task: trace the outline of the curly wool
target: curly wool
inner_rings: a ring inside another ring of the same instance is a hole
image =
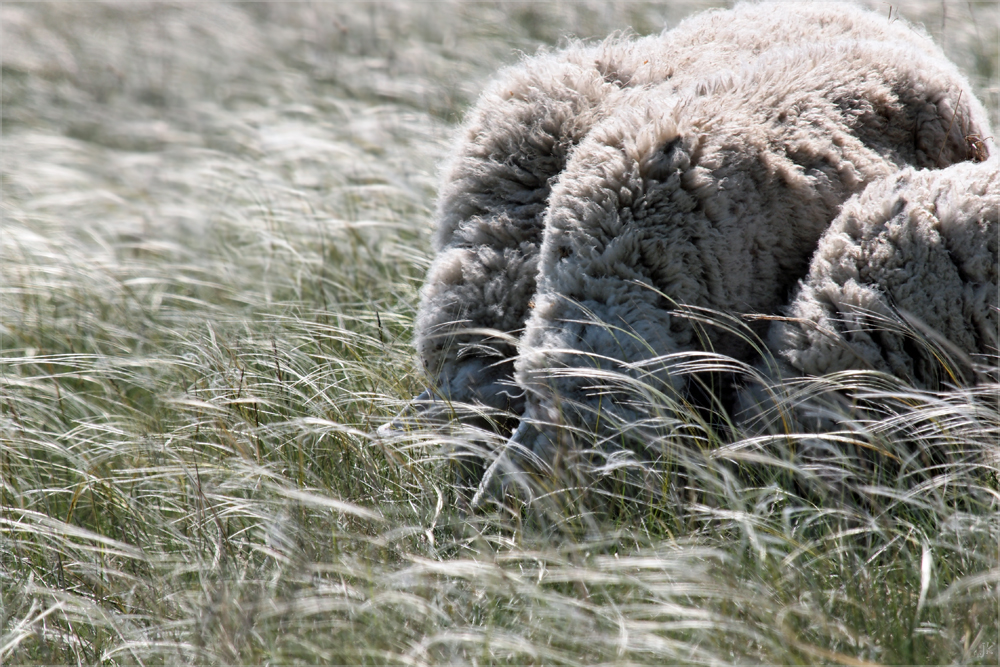
[[[797,372],[813,375],[859,369],[883,371],[908,380],[923,388],[936,389],[945,381],[953,381],[963,358],[973,360],[989,354],[995,366],[1000,322],[998,315],[998,237],[1000,226],[1000,160],[996,157],[984,163],[960,163],[939,171],[904,170],[870,186],[862,194],[848,201],[820,242],[809,270],[787,312],[794,320],[774,324],[769,343]],[[957,362],[946,369],[939,360],[950,356]],[[938,351],[927,345],[926,341],[939,343]]]
[[[679,304],[731,312],[778,313],[805,272],[819,239],[847,198],[904,167],[939,168],[979,156],[966,145],[966,135],[990,136],[986,115],[965,79],[925,34],[849,5],[818,3],[801,6],[742,4],[734,10],[704,13],[661,35],[633,40],[614,38],[594,47],[572,45],[562,52],[540,55],[504,72],[469,116],[447,171],[438,210],[437,255],[424,288],[416,325],[416,347],[430,379],[430,394],[510,412],[522,419],[510,442],[550,462],[565,427],[588,430],[643,418],[627,394],[600,386],[608,370],[684,398],[690,388],[668,359],[672,352],[709,349],[752,362],[753,351],[738,337],[715,330],[700,334],[673,310]]]
[[[416,327],[416,346],[435,393],[457,400],[521,412],[523,399],[512,381],[516,345],[537,288],[539,252],[554,183],[559,179],[573,150],[599,124],[635,102],[635,91],[656,85],[657,107],[673,105],[671,98],[685,90],[711,96],[712,88],[725,87],[727,75],[716,75],[737,63],[749,69],[760,58],[773,63],[781,50],[797,44],[831,43],[846,39],[891,42],[912,48],[914,63],[931,62],[939,76],[951,83],[942,90],[933,80],[928,94],[903,102],[924,105],[923,113],[950,119],[952,97],[959,88],[964,91],[962,115],[971,128],[984,116],[960,75],[928,38],[905,25],[845,4],[824,4],[798,6],[742,4],[732,10],[704,12],[681,23],[675,30],[639,39],[611,38],[596,46],[574,44],[561,52],[539,55],[505,71],[485,93],[464,124],[440,196],[435,244],[438,253],[422,292]],[[848,106],[844,113],[870,116],[868,140],[893,163],[928,163],[927,151],[943,144],[943,129],[926,132],[916,154],[892,155],[902,138],[882,133],[892,127],[879,117],[882,101],[868,94],[859,106]],[[942,164],[955,160],[953,140],[939,157]],[[920,110],[913,106],[911,117],[919,120]],[[730,122],[752,122],[750,115]],[[806,118],[818,110],[804,109]],[[952,140],[962,132],[956,126]]]
[[[684,396],[683,380],[671,370],[667,354],[706,347],[738,359],[751,360],[751,351],[743,340],[716,329],[707,331],[707,341],[698,339],[689,320],[673,316],[676,303],[728,312],[777,313],[797,281],[805,275],[818,241],[848,196],[908,165],[936,168],[968,158],[964,134],[989,132],[984,111],[972,98],[968,84],[947,62],[906,45],[850,39],[798,47],[778,47],[762,55],[750,66],[701,79],[679,93],[657,87],[635,91],[616,113],[594,127],[573,153],[550,198],[534,308],[522,338],[515,379],[527,392],[525,413],[530,422],[553,426],[538,434],[522,427],[516,442],[549,459],[554,433],[563,425],[591,428],[602,413],[627,423],[643,416],[628,404],[628,391],[620,396],[592,376],[591,368],[624,372],[659,390]],[[952,122],[960,92],[963,105]]]

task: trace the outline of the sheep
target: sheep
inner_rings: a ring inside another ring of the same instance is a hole
[[[942,168],[979,154],[965,143],[966,135],[990,135],[985,113],[964,78],[924,34],[847,4],[802,6],[741,4],[732,10],[704,13],[661,35],[637,39],[615,37],[595,46],[572,44],[561,52],[536,56],[509,70],[483,96],[464,124],[440,193],[434,260],[421,295],[414,340],[430,384],[420,399],[439,396],[509,414],[500,432],[516,429],[505,447],[553,463],[568,427],[608,426],[600,412],[626,421],[644,416],[618,394],[593,390],[595,369],[625,371],[681,396],[690,390],[666,355],[705,347],[745,360],[753,354],[739,338],[716,331],[703,340],[673,309],[679,303],[733,312],[777,313],[807,268],[816,243],[847,198],[903,167]],[[482,479],[478,499],[498,467],[510,465],[502,451]]]
[[[593,47],[574,42],[560,52],[540,54],[506,70],[482,96],[462,128],[440,192],[434,248],[437,253],[424,286],[415,327],[415,344],[431,387],[418,399],[436,396],[518,414],[523,411],[523,389],[514,386],[513,375],[517,347],[537,286],[539,254],[553,185],[561,176],[573,151],[598,124],[634,102],[632,92],[656,85],[662,106],[670,96],[737,63],[749,68],[759,57],[774,60],[774,52],[797,44],[834,42],[847,39],[892,42],[911,47],[918,62],[929,61],[949,80],[962,81],[930,39],[905,25],[847,4],[825,4],[801,6],[742,4],[731,10],[709,11],[687,19],[672,31],[637,39],[615,36]],[[952,101],[936,92],[927,113],[950,117]],[[982,117],[965,87],[966,119]],[[939,156],[943,165],[953,159],[951,147]],[[867,126],[874,134],[880,130],[877,117]],[[939,138],[928,131],[926,142]],[[887,142],[881,152],[895,150]],[[848,113],[865,113],[860,107]]]
[[[996,155],[984,163],[966,162],[937,171],[906,169],[868,186],[863,193],[849,200],[819,243],[808,273],[788,308],[789,319],[773,323],[769,336],[770,347],[796,372],[809,376],[859,369],[887,372],[922,389],[936,390],[963,377],[976,361],[996,367],[1000,318],[998,314],[998,237],[1000,226],[1000,162]]]
[[[967,81],[939,54],[904,43],[844,39],[796,46],[778,45],[743,67],[708,74],[678,91],[669,85],[635,89],[576,146],[551,192],[545,218],[534,305],[519,344],[514,381],[526,391],[524,417],[509,444],[551,462],[571,429],[635,421],[643,416],[622,393],[600,388],[604,370],[640,377],[655,390],[682,396],[687,391],[682,376],[670,371],[670,354],[705,347],[738,359],[753,360],[744,339],[714,329],[700,342],[689,320],[674,316],[675,305],[682,304],[728,312],[776,314],[806,270],[820,237],[852,194],[906,166],[937,169],[972,157],[965,135],[989,135],[985,111],[974,99]]]

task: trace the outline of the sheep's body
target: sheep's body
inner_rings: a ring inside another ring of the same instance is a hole
[[[675,30],[635,40],[610,39],[597,46],[574,45],[558,53],[540,55],[508,70],[483,96],[467,120],[441,191],[435,244],[438,255],[428,275],[416,324],[416,345],[435,392],[456,400],[521,411],[520,392],[511,385],[517,338],[524,324],[536,286],[538,256],[552,184],[564,169],[570,152],[600,121],[631,102],[631,89],[658,84],[663,98],[736,63],[748,65],[771,50],[792,44],[823,43],[846,39],[881,40],[905,44],[941,65],[944,58],[930,40],[904,25],[847,5],[803,6],[790,13],[784,6],[742,5],[731,11],[710,11],[683,21]],[[492,337],[484,330],[493,330],[509,336]]]
[[[704,347],[688,321],[671,315],[676,303],[730,312],[776,313],[799,278],[803,277],[819,238],[849,196],[902,167],[947,165],[967,158],[963,132],[986,133],[985,113],[974,104],[958,113],[964,121],[951,124],[954,102],[969,89],[938,60],[909,47],[876,42],[850,40],[771,51],[747,68],[699,81],[682,93],[654,88],[637,92],[619,112],[598,124],[574,152],[551,195],[540,262],[536,305],[522,338],[515,379],[527,392],[525,414],[532,423],[590,427],[601,410],[607,425],[642,417],[614,392],[595,389],[606,381],[592,377],[591,368],[628,372],[656,390],[685,394],[679,374],[672,372],[666,354]],[[751,352],[741,338],[708,329],[708,345],[717,352],[748,361]],[[547,458],[555,428],[536,433],[525,427],[516,436],[518,443]],[[646,363],[640,371],[629,364]]]
[[[771,346],[798,372],[814,375],[853,369],[877,370],[903,377],[929,389],[937,389],[943,381],[955,381],[940,361],[958,351],[958,364],[949,363],[951,373],[962,371],[961,357],[991,356],[994,364],[998,350],[998,235],[1000,228],[1000,162],[996,157],[984,163],[961,163],[939,171],[904,170],[871,186],[848,202],[819,243],[809,272],[788,310],[793,320],[776,323],[771,330]],[[942,345],[937,352],[907,339],[906,326],[896,326],[900,314],[925,339]]]
[[[904,166],[939,168],[967,159],[966,134],[989,135],[985,113],[964,78],[925,35],[850,5],[818,3],[803,6],[745,4],[727,12],[710,12],[685,21],[675,31],[632,41],[617,39],[533,58],[510,70],[481,99],[467,121],[441,193],[435,260],[424,289],[416,326],[416,345],[435,392],[451,399],[510,409],[527,417],[514,439],[547,457],[552,434],[530,432],[525,423],[592,426],[598,405],[627,419],[630,411],[609,396],[590,397],[588,372],[596,367],[615,369],[702,345],[686,321],[670,316],[675,303],[730,311],[776,313],[807,269],[818,240],[847,198]],[[736,338],[712,333],[708,342],[716,351],[747,358],[749,352]],[[652,376],[664,388],[683,389],[663,363]]]

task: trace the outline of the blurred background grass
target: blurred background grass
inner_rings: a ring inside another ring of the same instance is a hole
[[[656,32],[711,3],[583,2],[5,3],[1,6],[2,104],[0,299],[0,659],[9,664],[584,662],[997,662],[1000,570],[996,443],[1000,431],[996,385],[932,396],[849,376],[838,387],[867,394],[877,408],[845,426],[854,445],[887,451],[944,448],[962,455],[859,473],[841,495],[800,493],[811,472],[770,452],[770,463],[741,478],[719,462],[759,461],[759,443],[749,442],[645,474],[639,496],[614,484],[554,494],[536,510],[459,513],[445,456],[471,436],[434,430],[392,443],[371,438],[372,431],[422,388],[409,339],[418,290],[427,267],[437,171],[456,123],[497,68],[573,36],[592,40],[615,30]],[[924,25],[970,77],[998,122],[998,4],[921,2],[892,5],[892,14]]]

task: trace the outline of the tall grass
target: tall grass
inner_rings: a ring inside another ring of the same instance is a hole
[[[473,489],[456,491],[455,456],[495,455],[499,435],[454,423],[428,424],[394,439],[373,434],[423,388],[409,340],[417,293],[428,264],[436,174],[455,123],[495,68],[570,34],[596,38],[614,29],[659,30],[704,4],[500,3],[4,4],[0,10],[2,60],[2,231],[0,239],[0,660],[8,664],[319,663],[929,663],[997,664],[1000,641],[1000,409],[995,359],[986,361],[974,386],[921,392],[900,379],[860,372],[794,382],[708,354],[669,360],[695,377],[722,370],[754,386],[760,410],[752,421],[685,403],[642,380],[644,368],[594,381],[643,401],[650,420],[625,425],[645,448],[581,447],[578,462],[536,471],[470,513],[464,505]],[[997,5],[927,3],[903,7],[903,16],[927,23],[997,112]],[[694,313],[709,326],[742,326],[719,315]]]

